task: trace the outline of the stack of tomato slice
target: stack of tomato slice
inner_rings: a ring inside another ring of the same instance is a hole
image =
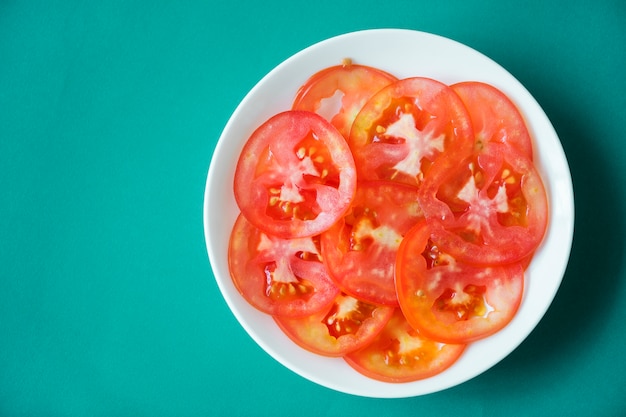
[[[233,283],[248,302],[262,312],[272,315],[285,334],[304,349],[326,356],[342,357],[356,370],[375,379],[392,382],[406,382],[430,377],[448,368],[462,353],[467,344],[497,332],[512,320],[522,300],[525,270],[545,233],[549,213],[544,185],[534,165],[532,141],[521,114],[507,96],[493,86],[478,81],[449,85],[424,77],[401,79],[375,68],[347,62],[315,73],[297,92],[292,108],[270,118],[253,132],[243,149],[235,171],[234,194],[241,211],[230,238],[229,265]]]

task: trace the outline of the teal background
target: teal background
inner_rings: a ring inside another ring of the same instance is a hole
[[[626,359],[626,295],[624,253],[626,190],[625,128],[626,124],[626,3],[620,0],[543,2],[401,0],[390,2],[365,0],[293,2],[127,1],[0,1],[0,416],[329,416],[333,415],[594,416],[626,416]],[[383,27],[407,28],[436,33],[467,44],[499,62],[527,87],[545,110],[561,138],[572,171],[576,202],[575,239],[570,263],[559,293],[543,321],[518,349],[491,370],[455,388],[421,397],[390,400],[355,397],[320,387],[287,370],[256,346],[230,313],[214,281],[203,238],[202,205],[206,175],[218,136],[238,103],[260,78],[293,53],[321,40],[350,31]]]

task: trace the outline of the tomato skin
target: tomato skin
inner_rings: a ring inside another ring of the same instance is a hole
[[[478,152],[489,142],[496,142],[505,143],[516,148],[529,159],[533,160],[533,151],[532,140],[523,117],[513,102],[501,91],[492,85],[486,83],[473,81],[467,81],[451,85],[452,89],[461,97],[470,115],[475,135],[475,147]]]
[[[371,303],[394,306],[398,305],[394,281],[394,266],[397,250],[404,235],[418,222],[424,218],[418,200],[418,188],[388,181],[359,182],[352,205],[342,218],[321,235],[322,254],[330,276],[344,292]]]
[[[307,111],[285,111],[270,118],[253,132],[243,148],[235,170],[234,183],[235,199],[243,215],[256,227],[269,234],[284,238],[306,237],[316,235],[329,228],[347,209],[353,198],[356,186],[356,172],[353,159],[346,141],[336,129],[320,116]]]
[[[420,186],[424,178],[433,166],[442,165],[449,168],[472,152],[474,140],[470,117],[460,97],[448,86],[438,81],[421,77],[415,77],[400,80],[382,89],[369,100],[357,116],[352,127],[349,140],[360,180],[389,180],[416,186]]]
[[[547,228],[548,218],[548,199],[541,177],[531,161],[509,144],[487,143],[480,153],[476,153],[457,164],[454,169],[433,171],[421,188],[420,201],[426,218],[443,222],[444,228],[438,230],[437,240],[445,245],[452,255],[467,263],[480,264],[503,264],[517,262],[530,256],[540,244]]]
[[[400,310],[396,309],[394,314],[385,327],[377,336],[372,343],[357,351],[347,354],[344,358],[349,365],[362,374],[376,380],[394,383],[404,383],[424,379],[440,373],[454,364],[463,352],[466,346],[462,344],[444,344],[430,340],[411,327]]]
[[[311,76],[301,87],[297,93],[292,106],[293,110],[305,110],[315,112],[321,115],[335,126],[344,137],[348,138],[353,121],[362,107],[372,95],[387,85],[397,80],[394,76],[377,68],[349,63],[345,65],[339,65],[326,68]]]
[[[396,275],[396,284],[400,306],[408,322],[422,333],[431,339],[447,343],[469,343],[491,335],[505,327],[512,319],[517,311],[522,299],[524,284],[524,272],[522,263],[517,263],[500,266],[479,266],[463,263],[447,252],[446,247],[436,240],[435,230],[440,226],[433,222],[424,221],[416,226],[404,239],[398,252]]]
[[[340,293],[333,303],[323,310],[310,316],[301,318],[274,317],[274,319],[286,335],[302,348],[317,354],[332,357],[339,357],[358,349],[370,343],[382,329],[389,320],[394,311],[392,307],[374,305]]]
[[[331,303],[340,292],[330,278],[321,260],[319,246],[312,237],[289,239],[284,239],[265,234],[246,220],[242,214],[238,216],[231,234],[228,256],[229,268],[233,282],[240,293],[252,306],[265,313],[276,316],[297,317],[304,317],[319,311]]]

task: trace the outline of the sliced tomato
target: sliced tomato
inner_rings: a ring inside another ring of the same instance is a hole
[[[403,237],[423,216],[418,200],[418,187],[384,181],[359,182],[352,205],[343,217],[328,230],[322,234],[321,241],[323,258],[331,276],[342,290],[358,298],[372,303],[394,306],[398,305],[394,282],[394,266],[397,250]]]
[[[470,115],[475,135],[475,146],[478,151],[483,148],[485,143],[492,142],[506,143],[516,148],[529,159],[533,160],[533,150],[531,138],[523,117],[513,102],[501,91],[492,85],[481,82],[468,81],[455,84],[450,86],[462,99]]]
[[[233,282],[240,293],[252,306],[267,314],[294,317],[308,316],[324,308],[332,302],[338,294],[339,290],[328,275],[321,259],[319,237],[284,239],[265,234],[240,215],[237,219],[231,235],[228,254],[229,268]]]
[[[382,329],[393,314],[394,308],[390,307],[374,305],[342,293],[325,309],[308,317],[298,318],[274,317],[275,321],[288,337],[301,347],[314,353],[326,356],[338,357],[358,349],[370,343]]]
[[[396,272],[396,282],[400,306],[408,322],[423,334],[432,339],[448,343],[468,343],[488,336],[500,330],[509,323],[517,311],[522,298],[524,283],[524,274],[522,264],[518,263],[501,266],[479,266],[463,263],[444,249],[436,239],[435,229],[441,226],[434,222],[421,222],[405,238],[398,252]]]
[[[344,356],[347,363],[359,372],[371,378],[382,381],[395,383],[408,382],[427,378],[440,373],[451,366],[460,357],[466,346],[462,344],[447,344],[433,341],[425,337],[407,322],[400,309],[396,309],[394,314],[385,327],[371,343],[363,348]]]
[[[457,165],[455,169],[432,172],[421,188],[420,200],[426,218],[441,220],[445,227],[437,238],[452,254],[465,262],[477,264],[499,264],[516,262],[531,255],[541,242],[546,230],[548,218],[548,200],[542,180],[531,160],[509,145],[493,142],[485,145],[482,150]]]
[[[350,134],[349,143],[354,156],[359,178],[363,180],[390,180],[419,186],[433,165],[454,166],[455,162],[472,153],[474,141],[470,118],[463,103],[457,94],[448,86],[438,81],[419,77],[400,80],[384,88],[373,96],[365,105],[354,121]]]
[[[304,111],[287,111],[275,115],[255,130],[244,146],[237,164],[234,179],[234,192],[237,203],[242,213],[253,225],[267,233],[286,238],[313,236],[329,228],[348,208],[354,195],[356,184],[356,173],[353,158],[345,139],[337,130],[319,115]]]
[[[318,113],[333,124],[345,138],[349,137],[350,128],[357,114],[372,95],[387,85],[397,80],[394,76],[379,69],[367,66],[354,64],[348,62],[342,65],[332,66],[318,72],[308,79],[299,90],[295,98],[292,108],[296,110],[305,110]]]

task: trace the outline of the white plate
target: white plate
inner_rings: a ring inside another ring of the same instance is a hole
[[[262,79],[244,98],[226,125],[216,147],[208,173],[204,203],[204,228],[208,254],[218,286],[234,315],[249,334],[265,351],[279,362],[299,375],[328,388],[360,396],[394,398],[422,395],[455,386],[476,376],[490,368],[504,358],[520,344],[541,320],[556,294],[567,265],[573,236],[574,212],[573,189],[568,165],[560,142],[549,120],[533,97],[515,78],[495,62],[465,45],[436,35],[415,31],[391,29],[379,29],[351,33],[326,40],[301,51],[279,65]],[[414,76],[430,77],[449,84],[469,80],[485,81],[505,92],[517,105],[525,118],[534,141],[536,162],[544,180],[549,197],[550,221],[546,237],[528,269],[524,299],[516,316],[506,328],[493,336],[470,345],[462,356],[452,367],[440,374],[423,381],[399,384],[379,382],[360,375],[339,359],[326,358],[304,351],[284,336],[270,317],[255,310],[242,298],[233,285],[228,272],[227,251],[230,232],[239,211],[233,196],[233,175],[240,150],[252,131],[271,116],[290,107],[295,93],[308,77],[323,68],[341,63],[343,58],[351,58],[354,63],[373,66],[387,71],[399,78]]]

